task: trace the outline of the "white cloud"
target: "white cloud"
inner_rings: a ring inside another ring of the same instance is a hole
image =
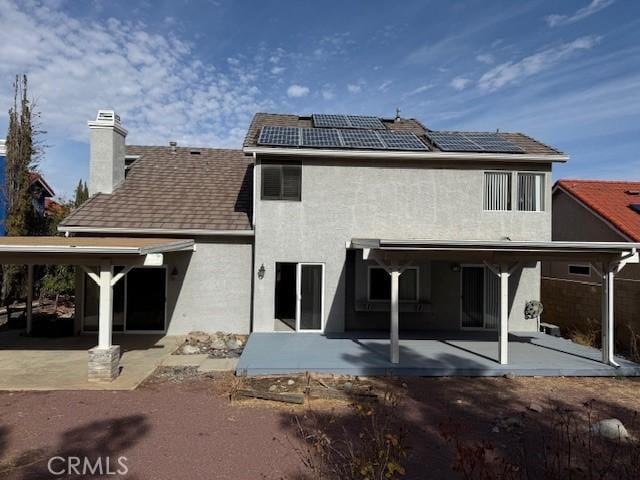
[[[450,85],[456,90],[461,91],[465,89],[468,85],[470,83],[470,79],[464,77],[458,76],[451,80]]]
[[[324,100],[333,100],[336,96],[334,92],[330,89],[323,89],[321,93],[322,96]]]
[[[195,56],[190,44],[170,33],[160,35],[148,30],[144,24],[112,19],[97,21],[73,18],[50,4],[18,3],[8,0],[0,0],[0,43],[2,51],[0,65],[0,111],[6,112],[11,101],[10,85],[16,72],[28,72],[31,91],[42,113],[42,128],[48,131],[45,142],[54,145],[70,141],[88,142],[87,120],[94,118],[99,108],[114,108],[129,132],[128,143],[165,144],[170,140],[177,140],[182,145],[240,146],[253,113],[272,108],[272,101],[264,100],[257,83],[260,76],[255,66],[237,65],[227,72],[228,64],[215,65],[206,63]],[[45,175],[64,185],[65,174],[45,156],[41,165]]]
[[[495,60],[492,54],[486,53],[484,54],[478,54],[475,59],[479,62],[490,65],[490,64],[494,64]]]
[[[357,93],[361,92],[362,88],[362,85],[360,84],[349,84],[348,83],[347,88],[350,93]]]
[[[403,97],[404,98],[422,93],[433,88],[435,85],[431,83],[427,84],[425,84],[418,87],[404,94]]]
[[[609,6],[615,1],[613,0],[592,0],[588,5],[577,10],[574,14],[570,15],[553,14],[545,17],[545,20],[550,27],[554,27],[573,23],[588,17]]]
[[[237,66],[240,64],[240,60],[236,58],[230,57],[228,58],[227,59],[227,63],[233,66]]]
[[[479,81],[479,85],[482,89],[492,91],[500,88],[506,85],[517,82],[523,79],[537,74],[550,68],[574,54],[577,51],[591,49],[601,38],[593,36],[583,36],[569,43],[562,44],[556,47],[549,48],[515,62],[506,62],[495,67],[484,74]]]
[[[393,83],[393,80],[386,80],[378,86],[378,91],[384,92],[388,90],[389,86]]]
[[[296,84],[292,84],[287,90],[287,95],[291,98],[298,98],[306,96],[309,94],[310,90],[308,87]]]
[[[281,67],[277,66],[272,68],[271,69],[271,73],[275,75],[278,75],[284,72],[286,69],[285,67]]]

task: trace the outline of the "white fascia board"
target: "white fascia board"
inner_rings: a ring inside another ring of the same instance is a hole
[[[538,162],[542,163],[557,162],[565,162],[570,159],[568,155],[549,155],[515,154],[454,152],[426,151],[386,151],[364,150],[343,150],[267,147],[246,147],[242,150],[247,154],[301,157],[323,157],[346,158],[381,159],[412,160],[438,160],[481,161],[490,162],[494,161],[505,162]]]
[[[142,255],[141,248],[137,247],[110,247],[88,246],[82,246],[28,245],[5,245],[0,247],[0,253],[19,253],[17,254],[28,253],[63,254],[73,253],[74,254],[115,254],[119,255],[123,254]]]
[[[517,251],[544,252],[560,251],[589,252],[613,252],[617,253],[626,252],[634,252],[640,249],[640,243],[626,242],[578,242],[556,241],[541,242],[537,241],[468,241],[416,240],[366,239],[353,239],[351,243],[352,248],[365,248],[399,250],[439,250],[508,251],[513,250]]]
[[[95,233],[118,234],[160,235],[178,235],[201,236],[254,236],[254,230],[220,230],[198,229],[168,229],[146,228],[110,227],[91,227],[69,226],[58,226],[58,231],[65,233]]]

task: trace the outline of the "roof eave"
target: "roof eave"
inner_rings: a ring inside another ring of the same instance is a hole
[[[244,154],[289,156],[296,157],[322,157],[345,158],[365,158],[370,159],[374,158],[408,160],[434,160],[493,161],[516,162],[536,162],[545,163],[556,162],[563,163],[569,160],[569,155],[513,154],[456,152],[424,151],[386,151],[364,150],[346,150],[265,147],[252,146],[243,148]]]

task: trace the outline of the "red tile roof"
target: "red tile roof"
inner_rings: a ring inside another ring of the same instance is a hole
[[[558,180],[557,185],[565,191],[576,198],[610,223],[633,241],[640,241],[640,214],[630,208],[630,204],[640,204],[640,182],[624,181],[580,180]]]
[[[35,171],[29,171],[29,178],[30,184],[37,182],[41,183],[42,187],[45,191],[45,196],[54,197],[55,193],[49,185],[44,179],[41,174]]]

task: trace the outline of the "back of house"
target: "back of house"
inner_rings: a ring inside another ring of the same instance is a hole
[[[562,152],[520,133],[433,131],[414,119],[348,115],[292,115],[257,113],[252,120],[241,151],[177,146],[126,146],[126,131],[115,112],[102,111],[91,123],[91,198],[61,223],[60,230],[69,235],[125,235],[195,239],[195,251],[166,253],[162,266],[133,268],[114,289],[114,331],[183,334],[192,330],[240,332],[309,331],[332,333],[351,331],[388,331],[393,292],[384,253],[376,257],[367,245],[424,240],[450,245],[474,242],[478,245],[552,240],[551,175],[553,163],[568,160]],[[432,330],[497,329],[500,305],[498,278],[481,258],[448,246],[447,252],[414,259],[402,267],[397,290],[401,330],[415,332]],[[510,331],[537,331],[536,319],[524,316],[526,302],[540,299],[540,266],[536,260],[515,264],[509,280]],[[98,329],[97,288],[82,271],[77,278],[77,331]],[[123,269],[114,264],[114,274]]]

